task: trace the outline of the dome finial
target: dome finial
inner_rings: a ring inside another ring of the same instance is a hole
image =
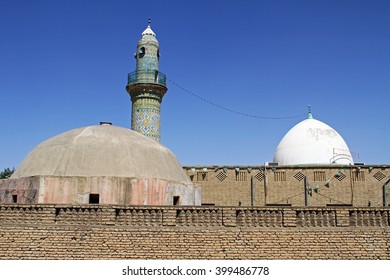
[[[313,119],[312,112],[311,111],[311,107],[312,106],[308,105],[308,119]]]
[[[147,27],[142,34],[143,35],[149,35],[156,36],[152,29],[151,28],[150,23],[151,25],[151,21],[149,17],[148,21],[148,25]]]

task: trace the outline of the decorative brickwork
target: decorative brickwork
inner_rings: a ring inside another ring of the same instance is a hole
[[[116,209],[116,217],[115,224],[127,226],[162,226],[163,222],[163,209],[153,208],[146,209],[128,208]]]
[[[304,227],[330,227],[328,226],[334,227],[336,224],[336,211],[334,210],[321,209],[311,210],[305,209],[303,210],[298,210],[297,213],[297,226]]]
[[[361,226],[365,227],[372,226],[378,226],[380,227],[389,225],[389,213],[388,211],[378,210],[372,210],[370,211],[361,209],[357,209],[349,212],[351,226]]]
[[[184,209],[176,210],[176,221],[178,226],[222,226],[222,209],[210,209]]]
[[[255,209],[237,210],[237,225],[240,226],[264,227],[283,227],[283,211],[279,210],[267,209],[263,210],[263,209],[259,210]]]

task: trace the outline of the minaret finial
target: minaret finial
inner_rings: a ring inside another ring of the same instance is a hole
[[[151,21],[150,17],[148,20],[148,25],[150,28]]]
[[[311,111],[311,107],[312,106],[308,105],[308,119],[313,119],[312,112]]]

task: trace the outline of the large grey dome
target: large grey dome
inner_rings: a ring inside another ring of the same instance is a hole
[[[86,177],[101,176],[106,176],[138,178],[154,178],[183,183],[190,183],[190,180],[171,151],[157,142],[129,129],[108,125],[99,125],[79,128],[68,131],[41,143],[32,150],[13,174],[12,178],[16,178],[32,176],[82,176]]]

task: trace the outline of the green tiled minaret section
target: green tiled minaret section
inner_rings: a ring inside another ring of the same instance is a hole
[[[140,98],[133,102],[132,109],[132,129],[145,135],[157,141],[160,141],[160,107],[161,101],[155,99],[149,98]]]
[[[137,45],[137,51],[135,55],[136,63],[136,71],[129,74],[128,84],[126,88],[131,97],[132,105],[132,115],[131,128],[140,133],[159,142],[160,140],[160,108],[163,97],[167,90],[166,85],[165,75],[159,71],[159,44],[154,33],[151,29],[149,24],[147,28],[142,34],[142,36]]]
[[[157,41],[154,36],[148,35],[144,35],[140,41],[139,41],[137,49],[136,66],[136,71],[150,71],[152,74],[154,70],[158,70],[158,66],[159,66],[157,54],[159,47],[159,45]]]

